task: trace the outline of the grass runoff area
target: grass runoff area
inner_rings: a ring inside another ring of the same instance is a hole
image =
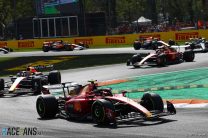
[[[192,69],[188,70],[178,71],[172,72],[160,73],[129,78],[128,81],[116,84],[109,85],[103,87],[110,87],[112,88],[114,93],[119,93],[123,90],[127,90],[129,92],[128,93],[127,97],[135,99],[141,98],[144,93],[145,92],[150,91],[158,94],[164,99],[199,99],[208,100],[208,68],[204,68]]]
[[[28,57],[17,57],[13,58],[3,57],[0,58],[0,76],[4,76],[13,75],[22,70],[25,70],[28,65],[31,64],[34,66],[41,65],[54,65],[54,68],[58,70],[61,70],[79,68],[88,67],[100,65],[107,65],[121,63],[126,63],[127,59],[128,59],[133,55],[131,54],[104,54],[100,55],[96,55],[70,56],[48,56]]]

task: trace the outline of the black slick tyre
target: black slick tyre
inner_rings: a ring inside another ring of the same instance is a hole
[[[59,71],[55,70],[50,72],[49,71],[48,79],[48,83],[51,84],[60,84],[61,82],[61,73]]]
[[[183,54],[183,60],[187,62],[192,62],[193,61],[195,57],[195,53],[191,50],[189,51],[185,51]]]
[[[4,79],[0,79],[0,91],[3,90],[4,90]]]
[[[48,52],[49,50],[49,48],[45,46],[42,47],[43,52]]]
[[[40,94],[41,94],[42,88],[42,82],[41,78],[35,78],[33,79],[32,80],[32,89],[35,95]]]
[[[115,118],[111,118],[107,117],[106,113],[106,109],[111,110],[114,115],[115,109],[112,103],[112,102],[109,101],[104,99],[100,99],[98,100],[93,103],[91,111],[92,111],[91,113],[93,121],[97,124],[100,125],[108,124],[113,123],[115,124],[116,122]]]
[[[158,94],[152,93],[146,92],[148,93],[145,93],[141,99],[141,103],[139,103],[147,109],[147,110],[151,111],[156,110],[162,112],[163,112],[164,108],[163,100],[162,99]]]
[[[135,41],[133,45],[133,46],[135,50],[139,50],[141,47],[141,43],[137,41]]]
[[[163,55],[159,55],[156,60],[158,66],[166,66],[167,62],[166,56],[162,54]]]
[[[55,116],[58,112],[58,102],[56,98],[54,96],[50,95],[42,95],[44,96],[39,96],[37,99],[36,104],[36,108],[37,112],[41,118],[51,118],[55,117]]]

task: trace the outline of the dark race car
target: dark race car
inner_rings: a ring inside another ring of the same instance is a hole
[[[135,40],[133,46],[135,50],[144,49],[153,49],[153,50],[157,49],[159,45],[158,45],[157,41],[159,40],[157,38],[149,37],[148,38],[144,38]]]
[[[0,94],[1,96],[8,95],[14,95],[30,93],[36,94],[40,94],[42,90],[42,86],[44,85],[51,84],[57,84],[61,83],[61,75],[59,71],[55,70],[53,70],[47,73],[45,73],[37,71],[39,69],[47,68],[50,67],[51,69],[51,65],[49,66],[28,66],[26,71],[21,71],[16,74],[16,76],[10,76],[10,80],[5,81],[5,79],[1,78],[0,79]]]
[[[69,51],[78,50],[82,50],[88,48],[89,48],[89,46],[84,44],[85,43],[80,42],[79,44],[74,44],[66,42],[63,42],[62,40],[60,41],[48,41],[43,43],[42,51],[43,50],[45,52],[52,51],[50,50],[63,51]]]
[[[7,54],[10,52],[14,52],[12,51],[14,50],[6,46],[4,46],[0,48],[0,52],[4,52],[2,53]]]
[[[49,86],[44,86],[43,95],[38,96],[36,103],[36,108],[37,112],[41,118],[47,119],[48,118],[59,117],[67,119],[81,120],[86,119],[91,119],[99,125],[108,124],[115,126],[119,123],[130,121],[141,120],[156,119],[163,116],[172,115],[176,114],[176,111],[172,103],[167,101],[167,110],[165,110],[162,98],[158,95],[154,93],[145,93],[142,98],[140,102],[136,102],[133,100],[126,97],[126,93],[125,91],[120,94],[113,94],[110,88],[102,89],[103,88],[98,88],[95,82],[91,81],[90,83],[84,86],[76,84],[67,83],[63,83],[58,85]],[[63,93],[61,97],[60,93]],[[70,87],[74,87],[73,89]]]
[[[208,52],[208,40],[207,42],[205,38],[191,38],[190,41],[185,43],[187,47],[185,48],[187,49],[191,49],[195,52]]]
[[[195,56],[194,52],[191,50],[186,50],[182,52],[178,51],[176,49],[169,46],[164,45],[162,46],[161,46],[152,53],[146,54],[136,54],[131,57],[132,58],[127,61],[127,66],[131,66],[131,65],[135,67],[139,67],[143,65],[151,65],[164,66],[168,64],[179,63],[184,62],[182,61],[191,62],[194,60]],[[179,50],[181,48],[177,49]]]

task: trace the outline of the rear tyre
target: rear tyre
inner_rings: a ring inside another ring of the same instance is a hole
[[[141,99],[141,103],[140,104],[146,108],[146,109],[150,111],[155,110],[162,112],[163,112],[164,108],[164,105],[161,97],[157,94],[153,93],[147,93],[149,92],[145,93]]]
[[[4,90],[4,83],[5,85],[4,79],[0,79],[0,90]]]
[[[42,48],[43,52],[48,52],[49,51],[49,47],[43,46]]]
[[[135,50],[139,50],[141,47],[141,43],[139,42],[134,42],[133,46]]]
[[[183,54],[183,60],[187,62],[192,62],[194,60],[195,56],[194,52],[191,50],[189,51],[185,51]]]
[[[60,84],[61,82],[61,73],[59,71],[55,70],[50,72],[49,71],[48,79],[48,83],[51,84]]]
[[[58,112],[58,102],[54,96],[50,95],[42,95],[44,96],[39,96],[37,99],[36,104],[36,108],[37,112],[41,118],[51,118],[55,117],[55,116]]]

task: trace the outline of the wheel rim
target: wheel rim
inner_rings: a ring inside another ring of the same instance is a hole
[[[42,100],[39,100],[37,104],[37,110],[40,116],[44,116],[43,115],[45,111],[45,107],[44,104]]]
[[[98,120],[99,122],[103,120],[104,118],[104,109],[101,105],[97,104],[96,104],[94,108],[94,116],[97,122]]]

